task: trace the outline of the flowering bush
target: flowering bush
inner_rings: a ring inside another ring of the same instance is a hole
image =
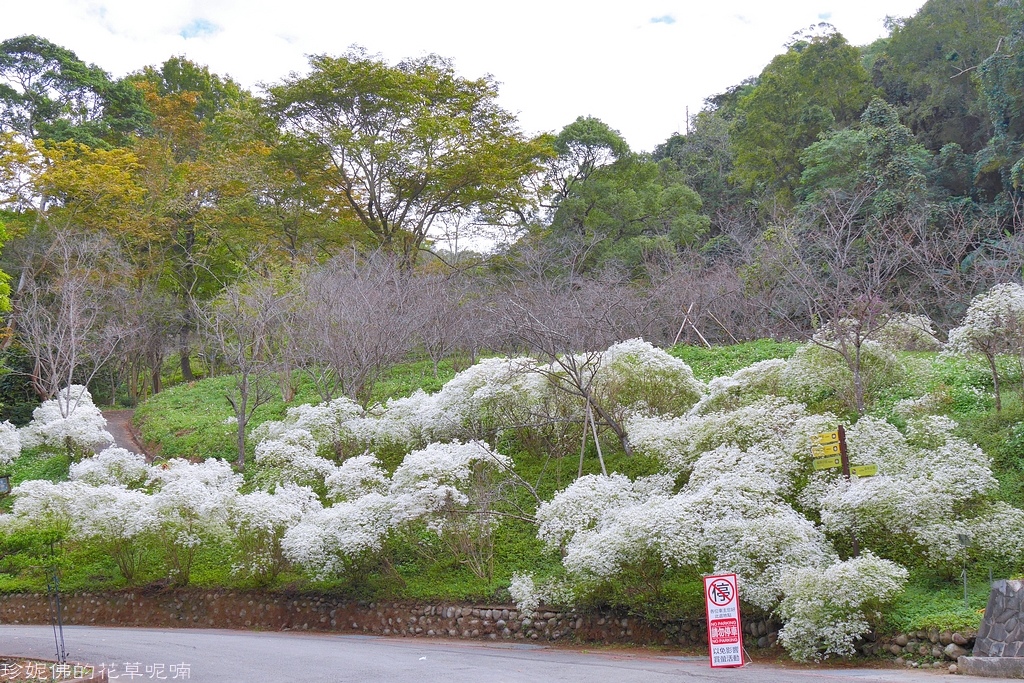
[[[782,359],[768,359],[738,370],[730,376],[713,378],[708,384],[708,391],[693,409],[696,414],[703,414],[735,409],[771,395],[779,395],[783,393],[782,384],[787,361]]]
[[[306,512],[299,523],[289,528],[283,536],[281,544],[284,555],[290,560],[312,572],[315,577],[322,579],[333,574],[340,574],[368,553],[380,551],[384,540],[391,530],[392,512],[392,503],[384,494],[370,493],[355,500],[339,502],[327,508],[314,507]]]
[[[75,524],[78,513],[77,503],[88,494],[88,486],[82,482],[69,482],[55,483],[45,480],[30,480],[21,483],[13,488],[12,493],[14,500],[8,525],[10,529],[31,528],[46,532],[56,540],[68,538]]]
[[[272,487],[284,483],[290,483],[317,488],[323,488],[323,482],[336,470],[336,464],[317,455],[317,441],[309,431],[298,427],[276,433],[274,438],[261,441],[254,448],[254,462],[259,471],[258,480],[263,486]]]
[[[319,508],[319,502],[314,492],[308,487],[300,487],[293,484],[286,484],[279,487],[272,493],[258,491],[234,497],[230,502],[230,509],[227,517],[228,525],[233,533],[237,550],[237,562],[233,567],[234,571],[251,577],[260,585],[266,585],[273,581],[286,565],[286,558],[282,543],[287,530],[299,523],[305,513]]]
[[[779,639],[793,658],[801,661],[822,659],[832,655],[847,656],[853,654],[856,641],[870,627],[868,616],[882,603],[891,599],[901,591],[908,574],[904,568],[866,552],[860,557],[822,567],[795,569],[781,580],[785,596],[779,605],[778,612],[786,622],[779,634]]]
[[[954,423],[946,418],[927,418],[910,423],[907,436],[883,420],[866,416],[849,428],[847,434],[851,461],[858,464],[876,464],[880,470],[877,476],[847,482],[841,478],[819,475],[817,483],[806,490],[802,498],[806,505],[819,509],[822,525],[830,532],[841,535],[854,526],[871,531],[881,544],[890,545],[894,539],[900,539],[921,550],[928,561],[939,564],[955,562],[960,555],[956,530],[948,526],[953,520],[969,522],[983,496],[994,490],[997,483],[989,467],[989,460],[979,448],[952,434]],[[1007,547],[1020,546],[1008,542]]]
[[[387,491],[390,482],[378,459],[369,453],[348,459],[332,472],[325,480],[328,499],[334,502],[355,500],[371,492],[383,493]]]
[[[106,429],[106,422],[100,411],[93,403],[91,395],[85,387],[80,385],[72,385],[60,391],[56,398],[45,401],[33,411],[33,420],[21,430],[21,441],[23,449],[41,446],[60,451],[66,451],[70,456],[79,457],[92,452],[94,447],[113,443],[113,438]]]
[[[803,404],[793,403],[783,398],[769,396],[736,409],[702,414],[692,412],[686,416],[668,419],[660,418],[636,417],[629,420],[626,425],[631,440],[638,451],[657,457],[672,471],[688,472],[701,454],[723,445],[734,445],[743,449],[758,444],[765,446],[773,444],[796,457],[808,453],[810,435],[831,428],[835,423],[835,417],[828,414],[810,415]]]
[[[908,377],[908,370],[892,351],[876,341],[869,339],[863,341],[858,354],[849,346],[843,347],[841,342],[834,341],[830,329],[826,327],[815,335],[816,342],[801,346],[788,362],[783,378],[786,394],[792,398],[810,403],[823,401],[834,396],[841,402],[844,408],[855,411],[861,410],[857,400],[857,382],[852,365],[858,369],[864,406],[870,407],[881,393],[906,381]]]
[[[0,422],[0,468],[10,464],[20,455],[21,449],[21,439],[17,427],[8,421]]]
[[[143,486],[150,477],[150,469],[144,457],[119,447],[108,447],[96,455],[71,465],[69,475],[72,480],[79,480],[94,486],[117,485],[129,488],[137,488]]]
[[[595,389],[622,410],[658,415],[679,414],[686,411],[701,399],[706,391],[704,384],[696,379],[689,365],[641,339],[633,339],[613,345],[601,355],[600,364],[595,376]]]
[[[235,474],[226,461],[211,459],[196,464],[180,459],[174,459],[151,470],[150,485],[154,486],[153,505],[158,518],[158,530],[174,581],[182,586],[188,583],[196,550],[205,539],[223,539],[228,535],[227,514],[241,484],[241,475]]]
[[[996,411],[1001,410],[1000,380],[996,359],[997,355],[1003,353],[1024,354],[1021,339],[1024,328],[1024,287],[1015,283],[1005,283],[992,287],[989,291],[974,297],[961,324],[949,332],[946,353],[966,355],[982,355],[988,362],[995,390]]]
[[[103,484],[96,486],[78,487],[73,530],[73,536],[83,540],[91,541],[113,557],[122,575],[129,584],[134,583],[144,557],[148,536],[158,528],[159,521],[152,497],[139,490],[130,490],[118,485]]]
[[[363,408],[347,397],[340,397],[325,403],[314,405],[305,404],[288,408],[284,419],[280,421],[268,421],[261,424],[253,430],[253,437],[256,442],[282,440],[288,432],[303,431],[311,436],[315,456],[317,449],[331,448],[335,451],[340,450],[341,443],[352,438],[348,428],[349,423],[360,420],[364,414]]]

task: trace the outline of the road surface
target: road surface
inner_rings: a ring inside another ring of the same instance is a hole
[[[954,679],[942,670],[790,668],[757,664],[741,669],[710,669],[705,657],[676,657],[641,651],[566,649],[539,645],[286,632],[258,632],[192,629],[163,630],[73,626],[63,629],[69,660],[112,666],[112,681],[184,680],[225,683],[310,681],[404,683],[412,681],[442,681],[454,683],[649,683],[720,681],[747,683],[934,683]],[[44,626],[0,626],[0,654],[54,659],[54,630]],[[984,679],[996,683],[1004,679]]]

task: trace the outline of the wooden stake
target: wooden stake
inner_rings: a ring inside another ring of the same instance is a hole
[[[843,475],[847,482],[850,482],[851,478],[850,466],[845,435],[845,430],[843,425],[838,425],[837,430],[839,441],[840,455]],[[859,544],[856,533],[854,521],[854,528],[851,528],[852,554],[854,558],[859,556]]]

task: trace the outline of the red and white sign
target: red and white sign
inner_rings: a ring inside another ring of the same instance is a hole
[[[738,599],[737,577],[734,573],[704,577],[704,581],[708,630],[710,664],[712,668],[727,667],[740,667],[744,665],[742,641],[742,629]]]

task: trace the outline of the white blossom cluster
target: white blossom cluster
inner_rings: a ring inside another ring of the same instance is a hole
[[[683,361],[672,356],[642,339],[633,339],[615,344],[602,354],[595,378],[596,389],[608,397],[622,409],[635,413],[660,414],[678,414],[687,410],[700,400],[706,392],[706,386],[695,378],[691,368]]]
[[[75,454],[90,452],[95,446],[112,444],[113,438],[106,429],[106,422],[100,410],[93,404],[91,393],[82,385],[70,385],[59,392],[56,398],[45,401],[33,411],[33,420],[20,431],[22,449],[43,446],[56,450],[69,450]]]
[[[904,401],[898,412],[908,420],[903,431],[884,420],[866,415],[846,430],[851,462],[879,466],[878,476],[844,479],[837,469],[813,470],[811,454],[812,436],[833,430],[839,420],[831,414],[811,414],[803,403],[793,402],[793,374],[821,359],[834,367],[837,354],[809,346],[789,361],[766,361],[708,383],[707,391],[690,410],[676,417],[634,413],[625,426],[636,451],[659,458],[666,473],[633,481],[619,474],[583,477],[537,508],[538,536],[550,550],[561,549],[566,575],[580,586],[614,580],[641,558],[659,558],[665,565],[696,572],[729,571],[739,574],[742,598],[766,610],[785,610],[788,632],[784,644],[797,659],[850,653],[856,638],[868,628],[868,611],[899,591],[907,575],[902,566],[868,553],[842,563],[833,543],[857,529],[870,530],[861,539],[885,549],[897,543],[939,565],[963,558],[957,534],[968,533],[973,554],[1017,560],[1024,556],[1024,512],[990,499],[996,485],[987,456],[976,446],[955,435],[956,423],[928,412],[936,399],[927,397]],[[844,599],[823,607],[802,597],[823,574],[833,578],[823,595],[844,594]],[[544,598],[544,591],[519,575],[514,592],[528,605]],[[878,345],[869,350],[887,364],[891,355]]]
[[[0,423],[0,467],[11,464],[20,455],[21,449],[21,438],[18,429],[13,424],[8,421],[4,421]]]
[[[967,355],[981,353],[998,353],[1016,349],[1019,345],[1019,339],[1024,326],[1024,287],[1015,283],[1005,283],[994,286],[986,292],[975,297],[972,301],[960,325],[949,332],[946,352]]]
[[[857,525],[894,538],[902,538],[919,549],[927,560],[937,563],[955,563],[962,553],[957,534],[986,528],[984,550],[997,549],[1011,558],[1012,549],[1021,547],[1024,533],[1019,526],[995,526],[988,506],[980,502],[997,487],[988,459],[980,449],[952,433],[955,423],[947,418],[930,415],[909,422],[906,436],[885,420],[866,416],[850,427],[847,433],[851,460],[858,464],[876,464],[879,475],[848,483],[841,479],[818,473],[800,497],[803,503],[820,511],[822,525],[833,534]]]
[[[332,505],[324,507],[317,503],[283,534],[282,547],[287,557],[321,577],[341,572],[351,563],[366,553],[378,551],[389,532],[415,522],[424,522],[428,529],[440,535],[453,520],[470,520],[485,532],[494,524],[493,517],[479,512],[473,484],[486,475],[501,477],[512,465],[510,458],[494,451],[481,442],[430,443],[426,448],[412,451],[389,479],[375,457],[366,455],[345,461],[326,481]]]
[[[316,453],[323,455],[327,446],[342,443],[355,452],[396,444],[408,449],[422,448],[431,443],[484,439],[501,429],[530,424],[539,408],[564,419],[583,422],[584,403],[578,395],[558,389],[562,382],[573,383],[565,368],[574,364],[569,361],[542,365],[529,358],[486,358],[458,374],[433,395],[420,390],[407,397],[391,399],[366,411],[344,397],[319,406],[290,407],[284,420],[264,423],[253,431],[254,439],[262,445],[256,456],[271,459],[270,450],[299,447],[298,437],[285,435],[300,429],[310,434]],[[699,401],[706,392],[705,385],[696,379],[688,365],[641,339],[617,343],[604,352],[577,359],[596,399],[604,402],[614,414],[673,414],[687,409]],[[304,466],[315,477],[324,464],[306,460]],[[266,441],[283,441],[288,447],[266,445]]]
[[[831,655],[846,656],[853,654],[856,642],[870,627],[866,614],[901,591],[907,577],[907,571],[894,563],[867,552],[859,557],[821,567],[797,568],[781,580],[785,596],[777,609],[785,623],[779,634],[779,639],[795,660],[820,660]]]

